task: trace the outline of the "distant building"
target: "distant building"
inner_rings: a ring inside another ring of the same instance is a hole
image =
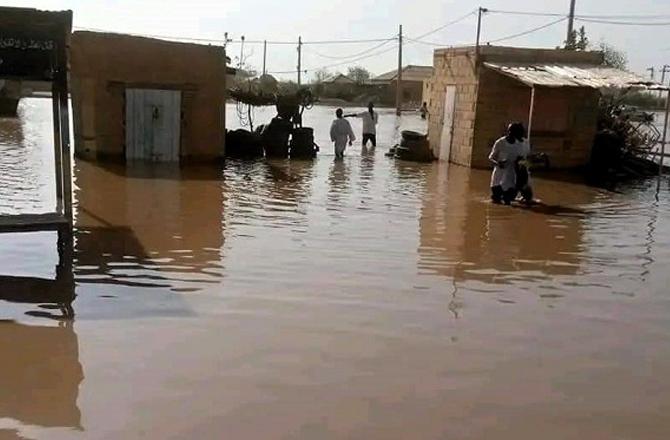
[[[220,47],[180,43],[126,35],[89,32],[74,32],[71,43],[72,97],[74,114],[75,152],[80,156],[92,158],[114,157],[129,160],[143,160],[163,162],[215,160],[224,157],[226,76],[231,73],[227,68],[224,49]]]
[[[589,160],[596,129],[600,88],[632,88],[649,85],[647,81],[627,72],[603,66],[603,53],[552,49],[535,49],[482,46],[478,60],[475,47],[444,49],[434,51],[435,73],[429,84],[429,136],[434,155],[443,160],[470,167],[489,167],[488,155],[495,140],[504,134],[507,124],[513,121],[522,121],[528,128],[534,151],[548,154],[552,167],[567,168],[584,166]]]
[[[433,76],[433,67],[429,66],[407,65],[402,70],[402,82],[401,86],[403,103],[418,106],[425,101],[424,96],[424,84]],[[370,80],[370,84],[377,86],[386,86],[389,90],[389,94],[395,96],[397,84],[397,69],[375,77]]]
[[[349,77],[343,74],[339,74],[335,76],[326,80],[322,81],[322,84],[327,85],[355,85],[356,81]]]

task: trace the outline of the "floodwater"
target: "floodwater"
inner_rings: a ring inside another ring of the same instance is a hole
[[[536,191],[544,204],[531,210],[487,203],[488,173],[443,165],[400,162],[383,157],[398,126],[421,128],[421,121],[410,114],[399,124],[391,112],[382,114],[381,144],[374,152],[355,147],[338,163],[324,138],[333,109],[318,107],[305,115],[306,123],[315,126],[323,153],[314,161],[229,162],[223,167],[122,166],[75,162],[76,225],[73,244],[55,233],[0,234],[0,439],[567,439],[666,439],[670,437],[670,271],[670,208],[666,181],[657,202],[655,181],[635,183],[614,193],[564,181],[536,178]],[[53,203],[48,148],[51,133],[48,101],[25,100],[19,121],[0,121],[0,205],[2,212],[50,210]]]

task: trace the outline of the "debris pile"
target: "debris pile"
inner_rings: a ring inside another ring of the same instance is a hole
[[[655,176],[659,174],[659,165],[654,159],[658,156],[657,147],[661,139],[661,134],[655,123],[655,114],[603,100],[601,104],[598,125],[598,131],[594,141],[590,162],[587,168],[587,180],[591,183],[597,185],[610,185],[617,182],[634,178],[641,178]]]
[[[302,126],[302,117],[305,109],[311,109],[315,100],[309,89],[300,89],[293,93],[268,92],[267,87],[261,87],[250,83],[247,88],[230,90],[230,94],[238,103],[238,115],[243,125],[249,127],[249,130],[237,130],[226,133],[227,157],[247,158],[262,157],[264,153],[267,157],[293,158],[313,158],[320,149],[314,142],[313,129]],[[267,124],[261,125],[254,130],[252,108],[258,106],[268,106],[275,105],[278,114]],[[246,105],[246,112],[242,109]]]

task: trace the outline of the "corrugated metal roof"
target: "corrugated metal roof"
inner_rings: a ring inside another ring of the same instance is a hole
[[[666,90],[667,87],[629,72],[599,65],[543,64],[497,63],[485,62],[485,66],[532,86],[555,87],[621,88],[637,88],[653,90]]]

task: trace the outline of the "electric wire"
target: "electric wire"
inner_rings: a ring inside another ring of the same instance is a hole
[[[537,27],[529,29],[525,31],[510,35],[490,40],[485,41],[484,44],[488,44],[493,43],[504,41],[521,37],[539,31],[557,24],[567,20],[567,17],[563,17],[558,19]]]

